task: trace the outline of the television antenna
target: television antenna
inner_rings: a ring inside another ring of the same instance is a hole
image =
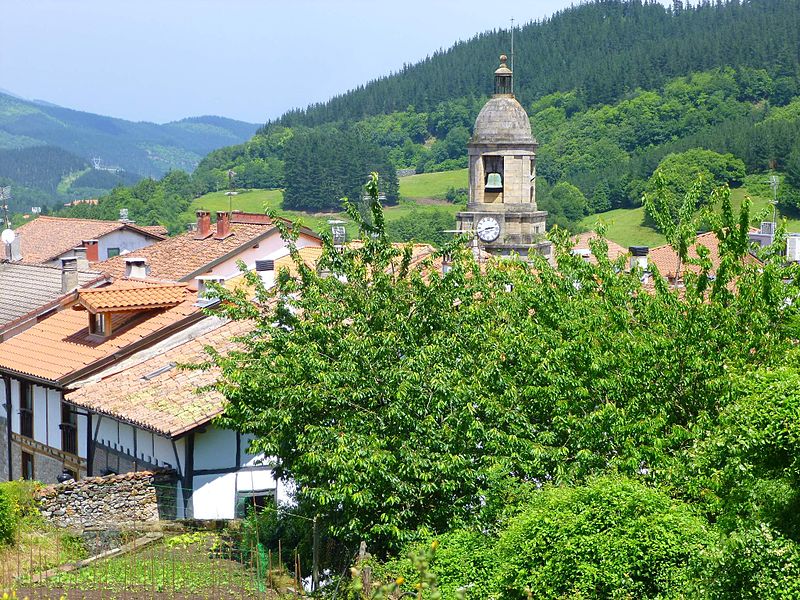
[[[11,197],[11,190],[10,186],[0,186],[0,200],[4,213],[4,220],[5,228],[0,235],[0,240],[6,244],[10,244],[15,240],[16,235],[10,225],[8,206],[8,202]]]
[[[229,212],[232,212],[232,200],[233,196],[237,195],[235,184],[235,180],[236,172],[230,168],[227,173],[229,185],[229,191],[225,193],[229,199]]]

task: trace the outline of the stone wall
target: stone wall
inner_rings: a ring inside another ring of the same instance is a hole
[[[40,493],[40,510],[43,516],[58,526],[75,528],[92,527],[125,526],[176,518],[176,473],[170,469],[155,472],[147,471],[102,477],[94,477],[46,487]]]

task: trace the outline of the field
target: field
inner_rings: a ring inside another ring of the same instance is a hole
[[[455,215],[460,206],[442,201],[448,189],[467,187],[468,169],[453,171],[421,174],[400,178],[400,189],[401,199],[398,205],[385,208],[387,223],[413,214],[415,218],[424,219],[438,212],[446,211],[451,214],[455,226]],[[344,213],[309,213],[282,209],[282,190],[242,190],[231,198],[223,192],[210,193],[195,200],[185,215],[187,221],[193,220],[194,210],[201,208],[216,211],[231,208],[249,212],[262,212],[267,208],[276,209],[284,216],[293,220],[301,220],[303,224],[319,231],[328,230],[328,219],[348,219]],[[580,223],[586,229],[594,229],[599,221],[606,225],[608,238],[624,246],[637,245],[657,246],[665,243],[664,236],[644,224],[644,208],[620,209],[587,216]],[[757,225],[761,219],[758,215],[769,218],[772,208],[768,198],[750,193],[752,201],[753,224]],[[733,205],[737,209],[749,191],[743,187],[732,190]],[[800,219],[788,218],[787,227],[790,232],[800,232]],[[352,237],[358,233],[348,226],[348,234]]]
[[[444,198],[449,188],[468,188],[468,169],[459,169],[461,170],[419,174],[400,178],[400,194],[402,198],[414,199],[437,198]]]
[[[424,219],[428,215],[444,211],[451,213],[455,227],[455,215],[459,207],[442,200],[450,187],[467,187],[467,169],[455,171],[416,175],[400,178],[400,187],[401,201],[395,206],[387,207],[385,213],[387,222],[407,217],[412,214],[417,218]],[[323,231],[329,229],[328,220],[333,219],[348,220],[347,216],[342,212],[324,213],[310,213],[282,209],[282,190],[254,189],[252,190],[240,190],[235,196],[229,196],[224,192],[212,192],[194,200],[184,215],[184,221],[191,222],[194,218],[194,212],[199,209],[214,211],[222,211],[230,208],[241,211],[262,213],[268,208],[277,210],[279,214],[293,220],[301,220],[303,224],[317,231]],[[348,234],[353,237],[358,233],[348,226]]]
[[[664,244],[666,240],[662,235],[653,229],[643,224],[645,210],[641,207],[633,209],[618,209],[598,214],[589,215],[582,220],[581,224],[588,229],[594,229],[599,221],[607,226],[606,236],[610,239],[625,247],[633,245],[644,245],[652,247]],[[739,208],[745,196],[750,195],[752,201],[751,214],[753,218],[751,224],[758,226],[759,221],[771,219],[772,206],[768,198],[748,193],[748,189],[741,187],[732,190],[732,203],[735,210]],[[792,232],[800,232],[800,219],[787,217],[787,231]]]

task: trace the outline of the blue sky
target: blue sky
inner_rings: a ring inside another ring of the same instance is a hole
[[[37,98],[72,108],[129,119],[162,122],[195,115],[214,114],[260,123],[289,109],[322,100],[413,62],[481,31],[508,27],[513,16],[518,24],[542,17],[571,4],[568,0],[506,0],[497,3],[473,0],[406,0],[402,2],[295,0],[3,0],[0,27],[0,87],[26,98]]]

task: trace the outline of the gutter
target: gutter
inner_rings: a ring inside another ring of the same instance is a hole
[[[7,430],[8,474],[8,481],[14,481],[12,470],[13,466],[12,455],[12,421],[11,417],[12,413],[11,386],[11,378],[7,375],[3,377],[5,387],[6,405]]]

